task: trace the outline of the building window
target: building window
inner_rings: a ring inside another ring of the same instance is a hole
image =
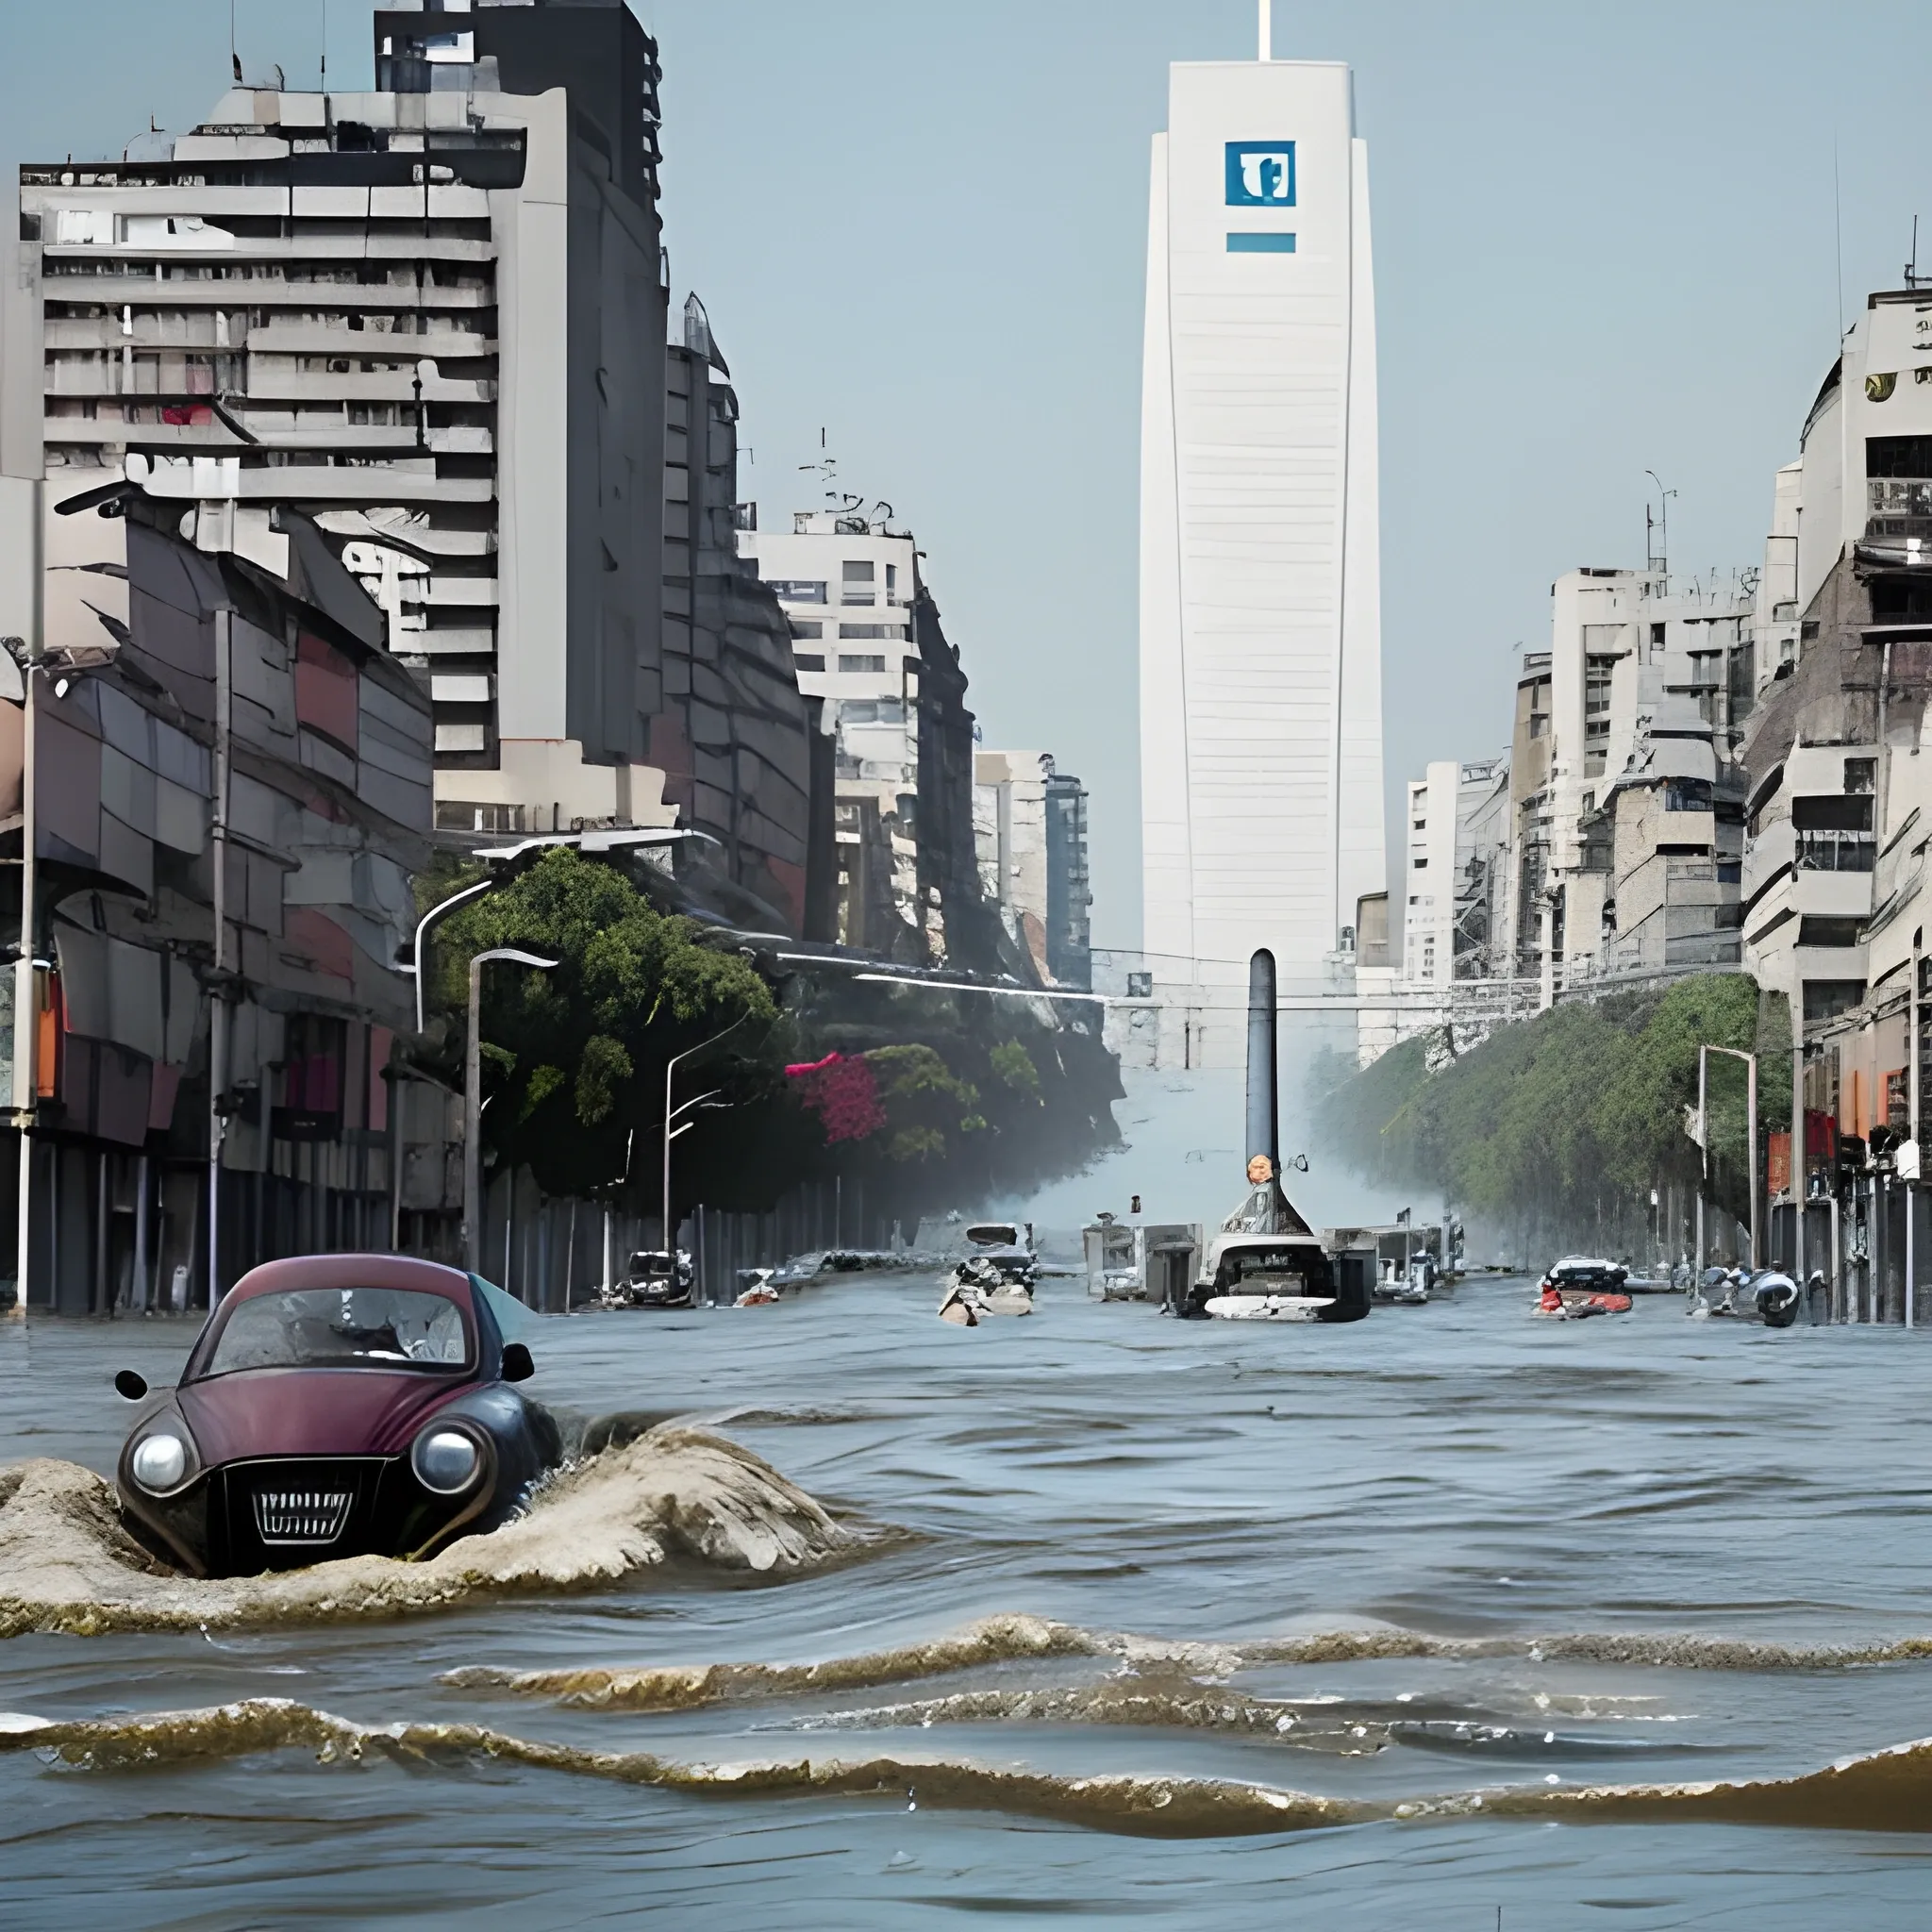
[[[825,668],[825,658],[823,653],[807,653],[801,652],[795,654],[794,663],[797,670],[803,672],[824,672]]]
[[[791,619],[790,623],[791,635],[795,639],[821,639],[824,635],[824,625],[821,622]]]
[[[1412,858],[1411,864],[1412,870],[1416,871],[1426,870],[1428,863],[1427,858]]]
[[[1862,919],[1855,917],[1807,915],[1801,917],[1797,944],[1802,947],[1850,947],[1858,944]]]
[[[843,639],[905,641],[904,626],[877,624],[855,624],[845,623],[839,625],[839,636]]]
[[[886,668],[886,661],[883,654],[841,653],[838,656],[838,671],[844,674],[882,674]]]
[[[905,723],[906,708],[898,699],[860,699],[841,701],[839,708],[840,722],[846,724],[898,724]]]
[[[827,584],[824,581],[772,578],[768,580],[769,587],[781,601],[794,603],[808,603],[824,605],[827,602]]]
[[[875,604],[874,580],[874,565],[871,559],[847,559],[841,565],[841,602],[847,606],[870,606]]]
[[[1875,789],[1875,759],[1868,758],[1854,758],[1845,759],[1844,772],[1844,788],[1847,794],[1872,794]]]
[[[898,566],[889,562],[885,567],[886,602],[890,606],[899,603],[897,581],[898,575]]]

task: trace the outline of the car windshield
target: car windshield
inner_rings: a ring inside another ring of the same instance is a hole
[[[1239,1287],[1245,1292],[1300,1295],[1309,1292],[1308,1274],[1312,1266],[1319,1278],[1323,1274],[1318,1251],[1304,1247],[1240,1248],[1223,1257],[1218,1272],[1218,1286],[1225,1289]],[[1313,1292],[1327,1292],[1325,1280],[1318,1278]]]
[[[353,1287],[290,1290],[260,1294],[235,1306],[222,1330],[207,1373],[210,1375],[253,1369],[311,1366],[443,1369],[466,1367],[470,1358],[469,1334],[460,1307],[441,1295],[390,1288]]]

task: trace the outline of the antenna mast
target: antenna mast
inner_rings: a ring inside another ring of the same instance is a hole
[[[1258,13],[1258,43],[1257,59],[1264,63],[1272,61],[1272,0],[1257,0]]]

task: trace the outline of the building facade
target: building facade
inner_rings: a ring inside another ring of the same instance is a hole
[[[377,12],[374,21],[378,92],[329,94],[237,87],[200,126],[143,160],[24,168],[21,208],[42,318],[46,467],[57,499],[127,475],[265,570],[279,569],[274,507],[292,501],[310,512],[385,613],[388,650],[425,681],[435,706],[439,820],[454,829],[537,830],[583,822],[669,823],[649,757],[650,723],[662,708],[661,570],[666,297],[660,275],[656,47],[625,8],[591,0],[481,1],[468,12]]]
[[[999,920],[982,892],[974,825],[974,722],[965,705],[966,678],[923,575],[914,536],[891,529],[885,505],[867,514],[856,497],[838,509],[794,512],[791,531],[754,530],[740,535],[740,553],[774,594],[789,620],[798,688],[818,713],[835,753],[837,940],[913,964],[991,965],[1000,957]]]
[[[417,917],[410,877],[430,850],[432,759],[431,700],[384,647],[384,621],[308,518],[282,513],[283,572],[184,540],[179,504],[125,485],[98,508],[48,519],[42,640],[45,663],[0,710],[0,803],[11,795],[11,924],[21,932],[25,733],[33,732],[32,861],[32,1082],[17,1023],[8,1034],[17,1131],[8,1144],[31,1158],[29,1300],[71,1313],[202,1305],[256,1262],[291,1250],[390,1246],[397,1154],[391,1044],[413,1025],[412,985],[399,962]],[[6,1272],[17,1251],[16,1189],[0,1198]]]
[[[1738,962],[1744,778],[1740,748],[1756,696],[1756,580],[1695,584],[1673,593],[1663,570],[1573,570],[1553,585],[1551,649],[1524,658],[1510,757],[1508,849],[1492,927],[1517,975],[1543,980],[1549,997],[1587,981],[1716,970]]]
[[[974,758],[974,825],[982,892],[995,908],[1014,950],[1028,958],[1041,982],[1086,991],[1091,987],[1091,891],[1087,840],[1087,792],[1077,778],[1058,772],[1050,753],[981,750]]]
[[[662,795],[680,825],[703,835],[679,846],[677,865],[684,882],[745,924],[810,937],[808,906],[824,888],[813,875],[829,858],[829,841],[811,838],[816,820],[830,813],[830,773],[814,754],[822,730],[823,700],[801,694],[790,625],[774,591],[738,553],[741,525],[756,525],[755,506],[738,502],[738,403],[703,306],[693,293],[684,307],[684,340],[667,351],[662,705],[650,721],[649,765],[663,774]]]
[[[1250,953],[1269,946],[1286,984],[1310,983],[1353,950],[1357,900],[1384,889],[1375,345],[1365,143],[1355,133],[1350,72],[1339,64],[1262,60],[1172,67],[1167,132],[1155,137],[1149,217],[1141,478],[1141,684],[1144,949],[1159,981],[1229,990],[1244,987]],[[1239,1057],[1241,1021],[1231,1008],[1224,1048]]]

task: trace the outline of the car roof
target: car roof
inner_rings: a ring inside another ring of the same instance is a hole
[[[265,1293],[305,1289],[384,1288],[437,1294],[471,1310],[475,1305],[470,1276],[460,1270],[413,1257],[379,1254],[320,1254],[273,1260],[249,1271],[223,1297],[221,1307]]]

